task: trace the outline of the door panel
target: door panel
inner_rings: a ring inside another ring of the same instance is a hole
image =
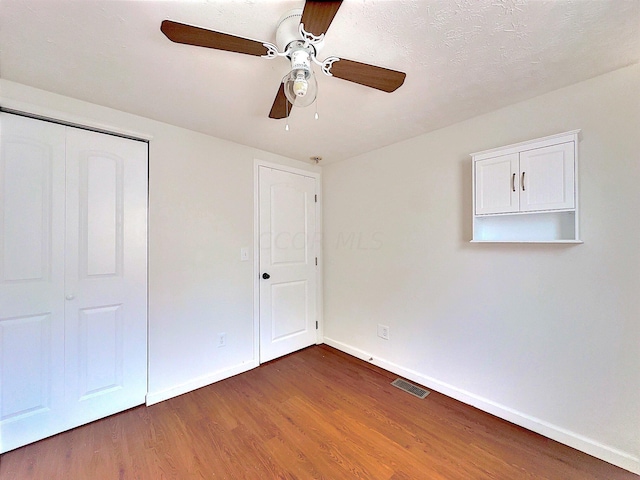
[[[15,115],[0,113],[0,453],[53,434],[63,428],[64,416],[59,413],[64,407],[64,245],[65,127]]]
[[[81,167],[81,205],[87,208],[81,208],[83,216],[81,234],[87,235],[82,244],[83,248],[82,253],[82,269],[86,277],[105,275],[115,275],[121,270],[122,250],[122,224],[117,222],[117,218],[122,216],[122,163],[123,159],[110,157],[96,152],[92,152],[82,159]]]
[[[574,182],[575,171],[574,142],[567,142],[562,144],[527,151],[520,153],[520,168],[521,172],[520,187],[520,211],[533,211],[559,209],[570,209],[575,207]]]
[[[47,145],[23,139],[8,144],[4,153],[3,170],[4,183],[3,228],[4,235],[3,262],[4,279],[10,281],[27,281],[32,280],[41,281],[48,277],[50,242],[50,216],[46,214],[51,207],[50,181],[52,167]]]
[[[147,159],[146,144],[100,133],[73,129],[67,133],[67,193],[66,282],[67,398],[75,422],[81,424],[144,403],[147,383],[146,258]]]
[[[315,182],[314,178],[261,166],[258,171],[259,177],[260,274],[268,274],[270,278],[260,280],[260,361],[265,362],[316,343],[316,221]]]
[[[518,153],[486,159],[476,162],[475,167],[476,183],[476,215],[487,214],[517,212],[519,207],[517,182],[518,164]]]
[[[1,372],[2,380],[1,421],[14,421],[35,414],[43,413],[50,408],[51,373],[50,362],[51,340],[51,315],[46,314],[6,319],[0,322],[0,349],[2,353]]]
[[[296,335],[304,333],[308,323],[308,313],[306,307],[308,302],[307,285],[307,281],[297,281],[284,283],[272,283],[271,288],[271,317],[279,320],[272,323],[271,342],[279,341],[289,336]]]
[[[299,181],[307,177],[297,178],[291,174],[282,172],[282,176],[286,175],[284,181],[270,185],[269,201],[270,205],[270,220],[269,231],[276,234],[271,236],[271,265],[298,265],[303,266],[307,263],[306,238],[307,234],[308,194],[307,189],[298,185]],[[271,173],[271,177],[278,175]]]
[[[81,401],[86,400],[90,397],[107,393],[123,388],[123,324],[122,305],[115,306],[81,309],[79,323],[79,354],[78,363],[80,367],[78,393]]]

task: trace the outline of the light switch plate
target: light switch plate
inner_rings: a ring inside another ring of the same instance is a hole
[[[248,261],[249,259],[249,253],[248,248],[244,247],[241,249],[240,257],[241,261]]]

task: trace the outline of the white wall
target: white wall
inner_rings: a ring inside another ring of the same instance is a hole
[[[153,403],[174,396],[256,366],[258,356],[254,351],[253,286],[253,260],[240,262],[240,247],[246,247],[253,253],[253,190],[254,160],[258,159],[317,171],[317,168],[289,159],[194,132],[6,81],[0,80],[0,106],[110,130],[150,136],[149,195],[149,389],[148,402]],[[215,346],[218,332],[226,333],[227,345],[221,349]]]
[[[640,65],[635,65],[364,155],[324,167],[324,313],[326,342],[431,387],[634,471],[640,470]],[[471,244],[471,152],[571,130],[582,129],[579,146],[579,180],[583,245]],[[377,323],[390,326],[390,341],[376,337]]]
[[[637,210],[640,203],[640,67],[634,66],[328,167],[323,170],[325,234],[325,336],[328,343],[399,372],[415,380],[640,473],[640,215]],[[150,402],[158,401],[254,366],[257,358],[253,349],[252,264],[238,261],[240,247],[253,245],[253,162],[255,158],[312,169],[288,159],[132,115],[0,80],[0,105],[34,113],[153,136],[150,146],[149,268]],[[471,173],[468,153],[581,127],[580,155],[581,223],[584,246],[471,245]],[[390,325],[391,340],[376,337],[376,323]],[[227,332],[227,348],[212,346],[219,331]]]

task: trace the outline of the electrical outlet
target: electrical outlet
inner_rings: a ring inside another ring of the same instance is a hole
[[[226,333],[219,333],[218,336],[217,346],[219,347],[223,347],[226,346]]]
[[[381,338],[386,339],[384,340],[389,340],[389,327],[384,325],[378,324],[377,329],[377,335]]]

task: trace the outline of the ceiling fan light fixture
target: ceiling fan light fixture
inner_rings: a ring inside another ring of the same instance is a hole
[[[291,104],[298,107],[303,107],[311,105],[315,101],[317,94],[317,82],[311,66],[311,55],[304,47],[291,52],[291,70],[283,79],[285,95]]]
[[[298,69],[290,71],[283,79],[285,96],[294,107],[305,107],[311,105],[315,100],[317,96],[317,83],[315,75],[312,71],[306,71]]]

